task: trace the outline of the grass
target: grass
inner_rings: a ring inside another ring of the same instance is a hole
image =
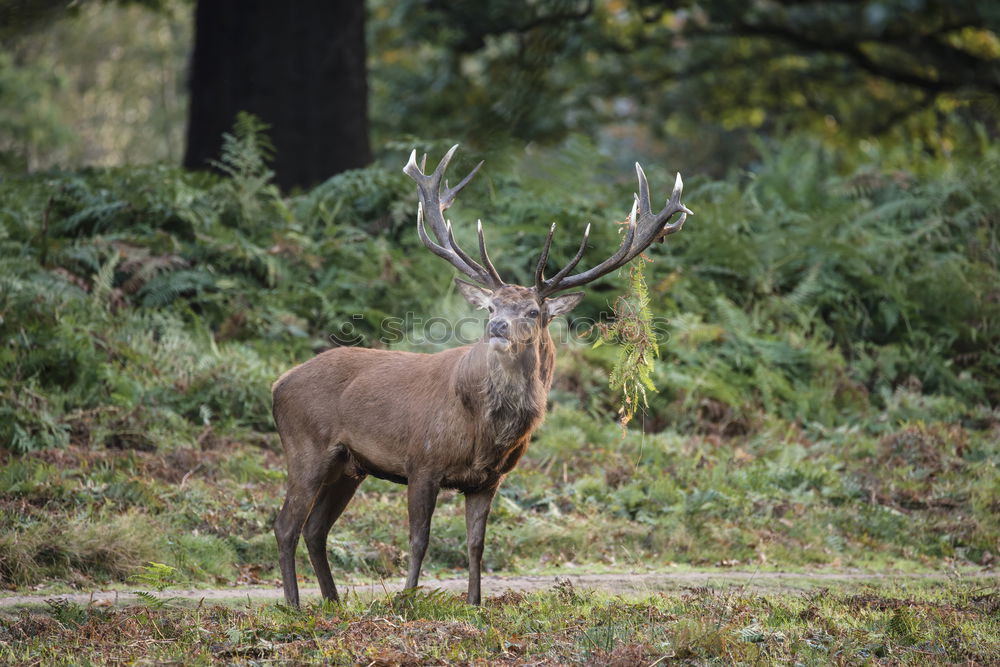
[[[577,589],[566,580],[547,591],[527,594],[510,591],[487,599],[481,607],[469,607],[457,595],[430,589],[377,597],[352,596],[342,605],[313,604],[298,610],[275,604],[185,605],[176,602],[136,604],[121,608],[86,606],[51,599],[45,608],[0,614],[0,662],[23,664],[98,664],[151,661],[208,664],[321,661],[330,664],[401,665],[438,664],[568,664],[648,665],[668,661],[702,664],[914,664],[995,663],[1000,657],[1000,590],[954,579],[944,585],[842,586],[804,592],[758,591],[744,587],[692,588],[677,592],[628,597]]]
[[[683,435],[670,430],[654,434],[631,432],[623,438],[617,425],[557,406],[522,462],[503,485],[490,519],[485,557],[486,570],[518,573],[633,570],[722,566],[805,571],[869,570],[930,571],[951,567],[994,567],[1000,531],[997,499],[1000,441],[995,432],[945,423],[905,423],[878,436],[851,429],[809,430],[776,419],[745,436]],[[284,467],[274,436],[223,440],[205,428],[201,446],[152,451],[71,446],[8,457],[0,468],[0,518],[5,528],[0,541],[0,581],[9,588],[122,585],[150,560],[176,568],[176,584],[210,586],[277,579],[277,554],[270,526],[283,497]],[[407,551],[405,487],[368,479],[330,535],[328,550],[337,576],[393,577],[403,569]],[[463,496],[444,491],[435,514],[426,570],[437,574],[463,570],[466,564]],[[300,544],[300,572],[313,576]]]

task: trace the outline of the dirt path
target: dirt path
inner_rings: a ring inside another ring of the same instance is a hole
[[[839,584],[930,582],[946,580],[955,574],[890,574],[863,572],[801,573],[714,570],[668,573],[630,573],[511,576],[489,575],[483,577],[484,596],[498,595],[507,590],[527,592],[549,589],[560,581],[569,580],[576,589],[594,589],[612,593],[636,595],[658,591],[669,591],[692,586],[709,586],[717,588],[744,586],[757,590],[780,592],[800,591]],[[243,600],[266,601],[283,599],[280,587],[235,586],[222,589],[173,589],[154,594],[160,597],[190,600],[223,601]],[[39,595],[7,595],[0,597],[0,608],[12,608],[42,604],[51,599],[63,599],[81,604],[125,604],[137,600],[132,592],[103,590],[86,593]],[[401,590],[403,579],[382,581],[356,581],[338,585],[340,590],[363,596],[372,596]],[[464,591],[467,583],[465,577],[442,579],[425,577],[421,585],[428,589],[440,589],[459,592]],[[1000,583],[998,573],[962,573],[961,578],[981,580],[995,584]],[[319,588],[301,588],[303,602],[319,598]]]

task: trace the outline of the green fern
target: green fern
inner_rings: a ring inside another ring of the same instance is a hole
[[[147,591],[138,591],[132,591],[143,605],[153,609],[159,609],[165,607],[166,601]]]
[[[164,307],[182,296],[191,297],[196,297],[208,292],[214,291],[216,287],[216,280],[211,274],[203,270],[181,270],[157,275],[146,283],[136,294],[144,307],[153,308]]]
[[[135,583],[153,588],[159,592],[161,592],[176,582],[177,569],[169,565],[162,563],[151,561],[138,572],[131,577],[131,581]],[[136,592],[141,597],[142,593]]]
[[[92,298],[94,302],[106,308],[111,307],[111,297],[113,292],[114,286],[115,271],[121,259],[121,255],[116,250],[100,268],[94,277],[92,292]]]
[[[657,392],[652,378],[654,360],[659,354],[656,335],[653,329],[653,316],[649,306],[650,300],[644,274],[645,259],[641,258],[629,268],[629,290],[616,300],[613,306],[614,318],[612,323],[598,325],[599,337],[593,347],[608,344],[618,346],[618,356],[609,376],[609,386],[620,399],[619,412],[621,426],[624,431],[640,407],[648,407],[647,391]]]
[[[64,625],[73,628],[78,627],[87,621],[88,614],[87,609],[81,605],[77,603],[64,598],[54,598],[44,600],[48,611],[55,620]]]
[[[251,114],[241,111],[237,116],[232,133],[224,133],[220,160],[211,162],[214,166],[229,177],[218,186],[219,201],[225,218],[234,217],[236,226],[258,233],[273,227],[276,219],[289,220],[291,216],[283,201],[279,190],[272,182],[275,173],[268,166],[274,155],[274,147],[266,132],[270,127]]]
[[[131,582],[150,587],[162,594],[167,588],[177,583],[177,568],[163,563],[150,561],[135,574],[130,577]],[[166,597],[142,590],[131,591],[144,606],[154,609],[161,609],[174,603],[178,598],[174,597]]]
[[[242,111],[237,114],[232,133],[224,133],[220,161],[212,160],[212,164],[238,182],[246,184],[253,183],[265,184],[275,175],[266,165],[274,158],[275,147],[266,133],[271,127],[252,114]]]
[[[914,614],[913,610],[906,606],[898,606],[894,611],[886,623],[886,628],[889,634],[899,641],[909,644],[913,644],[920,640],[922,636],[921,627],[918,617]]]

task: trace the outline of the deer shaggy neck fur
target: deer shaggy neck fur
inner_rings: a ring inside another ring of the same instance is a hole
[[[456,390],[467,413],[476,426],[474,463],[471,468],[485,474],[482,482],[493,483],[514,467],[526,449],[532,433],[545,418],[547,393],[551,384],[554,356],[554,346],[548,332],[544,331],[537,339],[520,347],[506,351],[494,351],[486,340],[469,347],[463,363],[459,365]]]

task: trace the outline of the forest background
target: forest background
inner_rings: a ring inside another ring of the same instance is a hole
[[[485,158],[485,168],[451,211],[459,241],[472,241],[474,219],[483,218],[501,274],[527,283],[550,222],[559,223],[552,263],[567,261],[586,222],[594,222],[589,258],[610,254],[631,203],[637,159],[664,200],[677,170],[685,177],[685,203],[695,211],[682,233],[651,250],[644,268],[659,344],[646,405],[624,433],[616,423],[621,397],[607,382],[626,339],[596,348],[580,322],[605,321],[629,280],[613,275],[595,285],[559,333],[558,364],[548,420],[497,499],[487,539],[486,567],[498,571],[638,570],[704,566],[917,572],[993,569],[1000,551],[1000,238],[1000,127],[1000,10],[990,3],[914,0],[851,2],[370,2],[317,3],[312,36],[278,28],[305,15],[275,17],[240,4],[151,0],[144,2],[0,2],[0,339],[0,584],[15,590],[127,585],[157,562],[168,565],[172,584],[271,583],[277,559],[270,524],[282,498],[283,464],[270,413],[269,384],[283,371],[348,335],[362,345],[435,352],[455,344],[422,326],[432,316],[454,321],[471,314],[451,286],[451,270],[419,245],[412,185],[400,170],[413,146],[436,160],[453,143],[462,143],[455,174]],[[403,487],[367,481],[328,542],[336,571],[359,577],[398,576],[407,545]],[[258,75],[257,97],[208,98],[195,44],[213,19],[239,27],[213,33],[232,62],[281,61],[298,40],[358,57],[325,86],[280,92],[288,69]],[[435,517],[427,567],[441,574],[465,566],[462,498],[446,494]],[[348,33],[319,9],[362,18]],[[398,318],[403,336],[385,337],[386,318]],[[224,110],[224,120],[195,117],[206,106]]]

